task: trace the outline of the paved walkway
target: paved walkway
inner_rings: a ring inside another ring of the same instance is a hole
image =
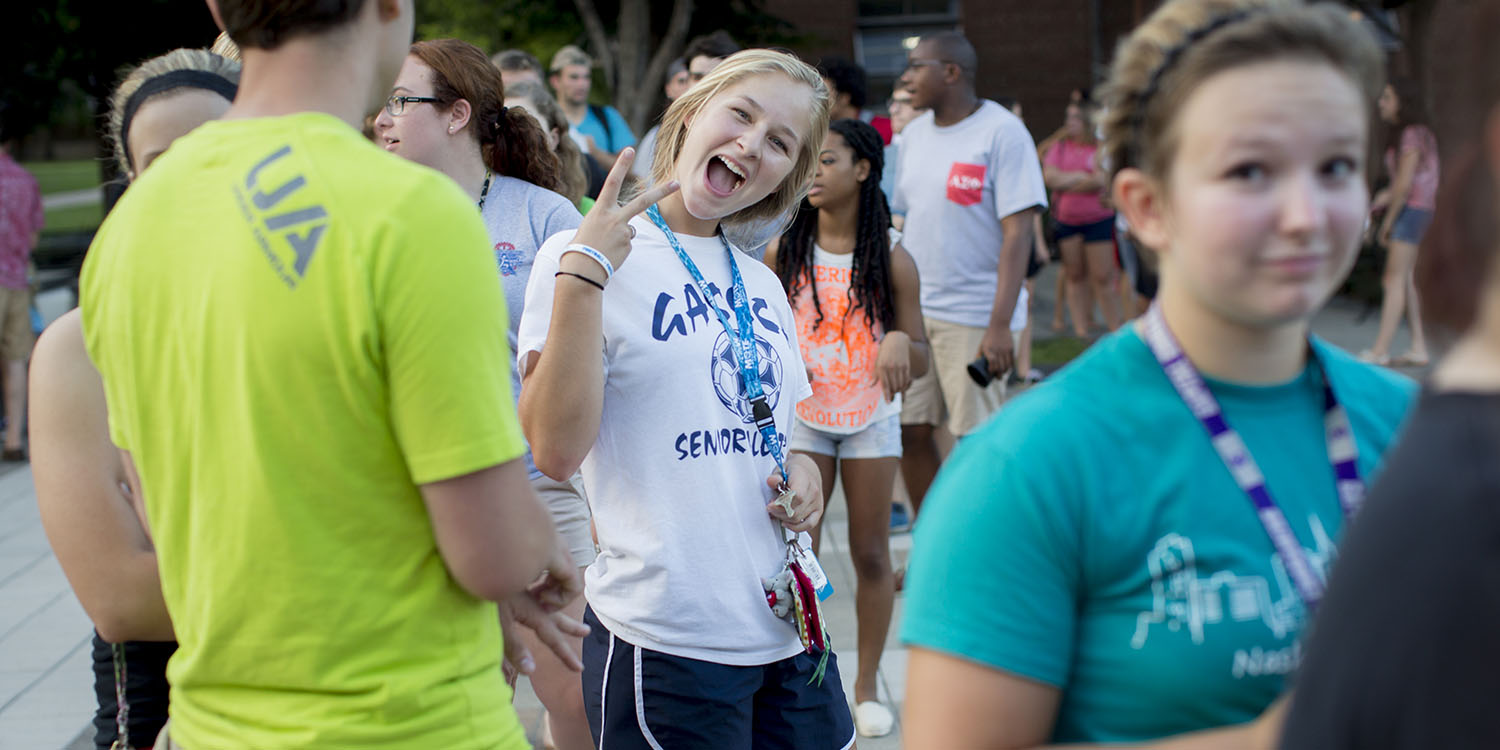
[[[50,210],[66,208],[94,203],[102,201],[102,190],[98,187],[86,189],[54,193],[43,196],[43,210]]]
[[[50,551],[40,525],[29,468],[8,464],[0,476],[0,750],[90,749],[90,722],[94,703],[88,644],[90,625]],[[847,515],[840,490],[830,502],[823,563],[837,592],[825,605],[846,688],[852,685],[855,656],[854,576],[847,547]],[[1355,352],[1369,344],[1375,332],[1374,314],[1361,319],[1362,306],[1338,299],[1316,318],[1315,331],[1335,344]],[[898,596],[891,633],[882,657],[881,684],[884,695],[898,706],[904,699],[906,653],[896,642],[903,604]],[[532,738],[537,738],[543,710],[532,692],[524,684],[517,693],[516,707]],[[888,750],[900,747],[899,730],[886,738],[860,740],[861,750]],[[895,535],[891,543],[898,567],[903,564],[910,547],[910,536]],[[1041,292],[1034,313],[1043,321],[1051,315],[1050,294]],[[1048,268],[1037,286],[1050,291],[1054,269]],[[1405,340],[1399,337],[1394,351],[1404,351]]]

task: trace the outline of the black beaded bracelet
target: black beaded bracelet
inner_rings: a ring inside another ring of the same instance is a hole
[[[562,276],[570,276],[581,280],[595,287],[601,291],[604,291],[604,285],[597,281],[584,275],[572,272],[563,271],[559,271],[553,276],[557,277]]]

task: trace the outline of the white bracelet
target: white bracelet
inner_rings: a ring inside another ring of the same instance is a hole
[[[610,279],[614,272],[613,266],[606,256],[597,250],[589,246],[576,243],[566,245],[566,247],[562,254],[563,257],[570,253],[578,253],[583,254],[598,263],[604,270],[606,274],[606,282]]]

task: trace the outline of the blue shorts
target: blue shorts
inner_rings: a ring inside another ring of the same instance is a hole
[[[1096,222],[1078,225],[1069,224],[1058,222],[1056,228],[1055,239],[1060,240],[1076,234],[1081,234],[1085,243],[1108,242],[1113,240],[1115,219],[1111,216]]]
[[[1390,237],[1394,241],[1399,241],[1415,245],[1420,243],[1433,218],[1433,211],[1405,205],[1393,224]]]
[[[633,646],[610,633],[589,608],[583,619],[593,630],[583,643],[583,694],[587,717],[596,746],[604,750],[650,750],[700,748],[718,750],[843,750],[853,745],[855,736],[852,718],[842,689],[835,654],[829,653],[826,673],[820,684],[809,684],[818,660],[804,653],[763,666],[732,666],[675,656]]]

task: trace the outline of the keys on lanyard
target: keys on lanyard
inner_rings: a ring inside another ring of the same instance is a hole
[[[1216,451],[1237,484],[1252,502],[1258,517],[1309,612],[1315,610],[1325,590],[1324,581],[1314,570],[1305,550],[1297,540],[1284,513],[1270,495],[1264,476],[1242,439],[1225,420],[1222,408],[1200,373],[1187,357],[1168,328],[1158,303],[1153,303],[1143,320],[1143,338],[1179,396],[1204,427]],[[1335,475],[1338,498],[1346,517],[1353,515],[1362,504],[1365,486],[1358,469],[1358,451],[1346,411],[1337,400],[1325,369],[1318,363],[1321,371],[1325,405],[1324,424],[1330,464]]]

